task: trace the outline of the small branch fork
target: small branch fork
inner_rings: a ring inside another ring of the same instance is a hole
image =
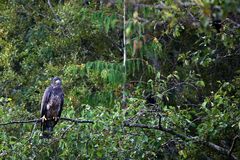
[[[153,129],[157,130],[162,131],[171,135],[175,136],[184,140],[191,140],[195,143],[199,143],[209,147],[210,148],[219,153],[229,157],[232,160],[238,160],[238,158],[234,155],[232,153],[233,150],[237,139],[240,138],[239,136],[235,136],[233,140],[231,148],[229,150],[222,147],[211,142],[205,141],[206,140],[201,140],[198,138],[181,134],[178,133],[172,129],[164,128],[162,127],[160,123],[158,124],[160,125],[151,126],[143,124],[140,124],[136,123],[132,124],[128,121],[125,121],[124,125],[125,127],[136,128],[140,128]]]
[[[4,123],[0,123],[0,126],[8,125],[12,124],[16,124],[31,123],[38,123],[42,122],[42,118],[40,118],[38,119],[26,120],[12,121]],[[76,123],[89,123],[93,124],[94,122],[95,121],[87,120],[83,120],[68,118],[63,117],[58,120],[63,121],[70,121]]]
[[[48,0],[48,4],[52,12],[55,17],[56,20],[59,21],[60,21],[60,19],[55,12],[52,5],[50,0]]]
[[[240,140],[240,136],[238,135],[236,135],[233,139],[233,141],[230,148],[228,152],[228,155],[231,155],[233,151],[235,146],[236,146],[236,142],[239,138]]]
[[[49,144],[50,144],[60,141],[61,139],[65,139],[64,138],[67,133],[75,124],[74,122],[73,124],[66,128],[63,132],[60,137],[52,140]]]

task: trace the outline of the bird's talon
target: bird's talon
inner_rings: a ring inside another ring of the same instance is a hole
[[[46,121],[47,119],[45,116],[45,114],[42,118],[42,122]]]
[[[53,118],[56,122],[59,118],[60,117],[53,117]]]

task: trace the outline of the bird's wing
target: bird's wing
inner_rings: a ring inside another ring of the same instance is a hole
[[[62,116],[61,115],[62,109],[63,109],[64,99],[64,94],[62,90],[61,91],[62,93],[60,97],[61,98],[60,109],[58,113],[58,117]]]
[[[52,87],[51,86],[47,88],[46,89],[43,95],[41,104],[41,108],[40,113],[41,111],[41,116],[42,118],[44,114],[45,115],[47,107],[47,105],[49,101],[51,95],[52,89]]]

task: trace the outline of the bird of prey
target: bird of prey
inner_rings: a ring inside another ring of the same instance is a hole
[[[42,121],[41,123],[43,134],[42,132],[42,137],[45,138],[49,138],[54,127],[57,123],[61,115],[61,114],[63,107],[64,99],[64,95],[62,87],[62,82],[60,78],[56,77],[54,77],[51,82],[51,86],[47,87],[42,98],[41,107],[41,117]]]

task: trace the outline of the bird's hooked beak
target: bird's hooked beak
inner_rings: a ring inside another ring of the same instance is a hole
[[[61,85],[61,81],[60,80],[56,80],[55,83],[57,85]]]

